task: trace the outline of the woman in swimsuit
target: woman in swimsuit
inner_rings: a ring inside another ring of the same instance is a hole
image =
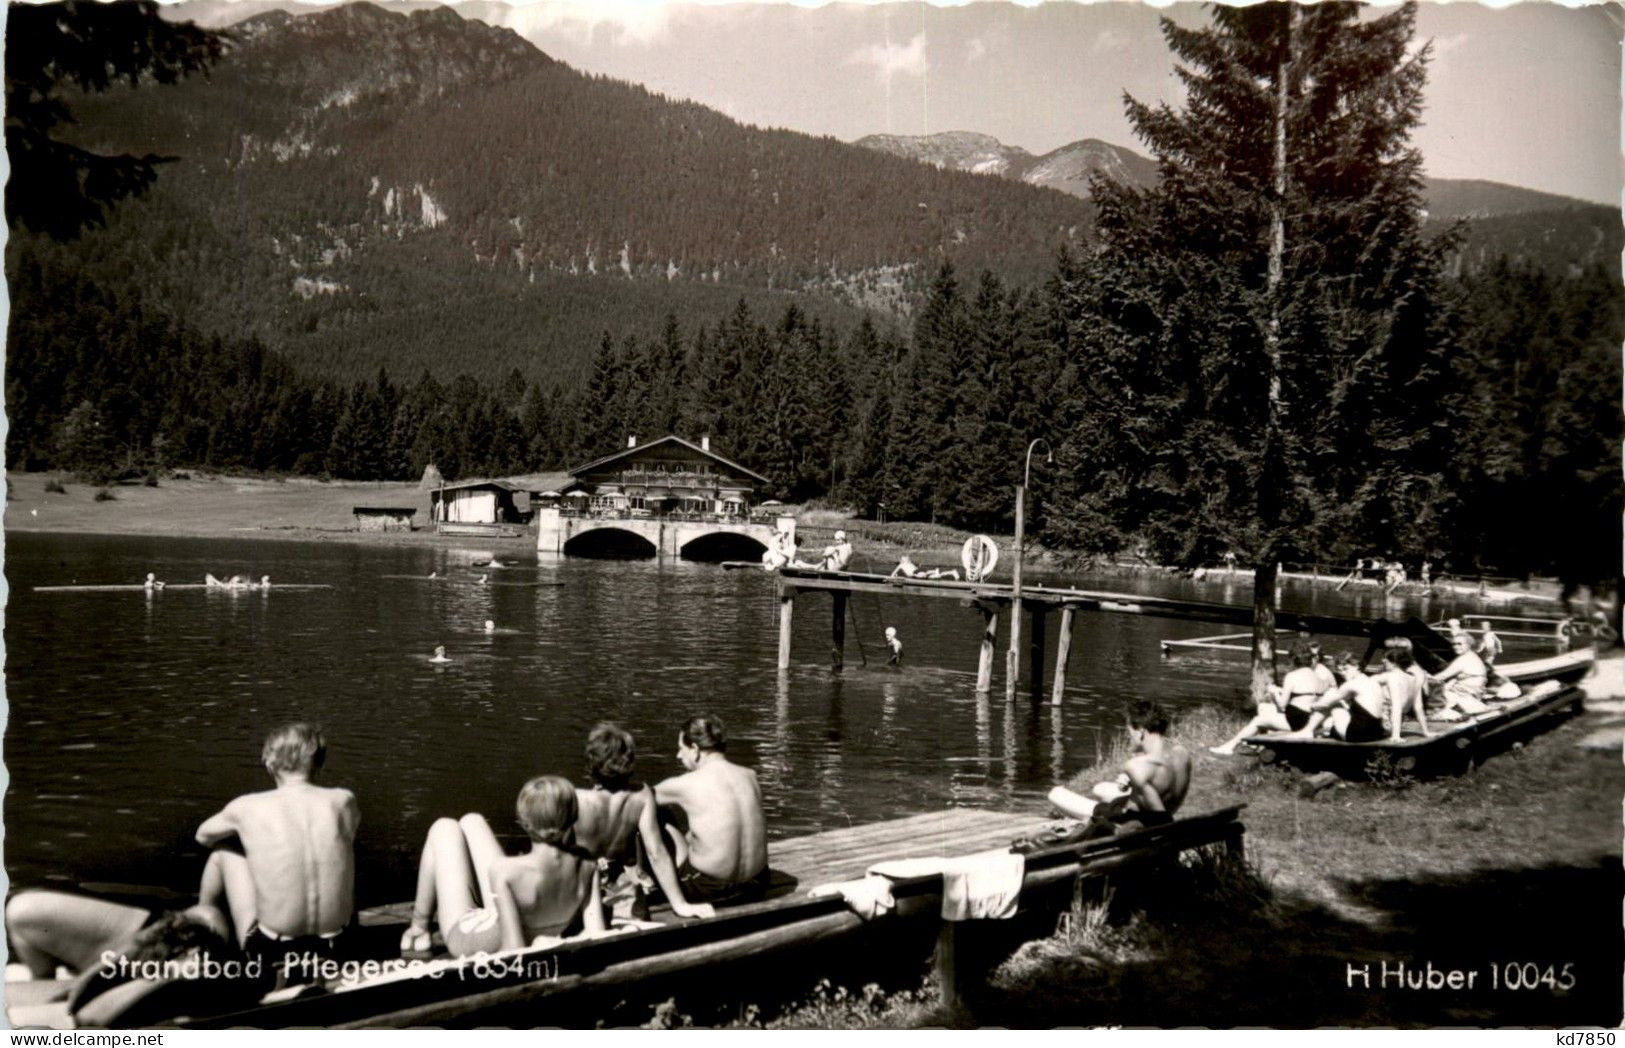
[[[1472,639],[1463,632],[1452,635],[1452,646],[1456,656],[1445,668],[1430,678],[1433,684],[1443,686],[1444,710],[1456,712],[1446,714],[1445,719],[1457,719],[1461,716],[1484,712],[1488,707],[1483,701],[1487,682],[1488,670],[1480,656],[1474,651]]]
[[[1316,672],[1314,655],[1306,648],[1295,647],[1292,652],[1294,668],[1285,675],[1280,686],[1271,689],[1271,701],[1259,704],[1254,718],[1232,738],[1222,745],[1210,748],[1210,752],[1223,756],[1233,755],[1238,745],[1249,736],[1267,731],[1284,732],[1298,731],[1309,723],[1314,700],[1327,690]]]
[[[1428,726],[1424,705],[1425,689],[1421,682],[1426,679],[1424,673],[1419,680],[1410,648],[1386,647],[1383,655],[1384,671],[1377,678],[1389,695],[1390,741],[1400,742],[1404,713],[1407,708],[1413,710],[1424,737],[1434,734]]]
[[[588,934],[605,931],[596,861],[575,845],[573,829],[579,811],[576,791],[568,781],[555,775],[532,778],[521,790],[516,803],[517,818],[533,842],[529,853],[505,857],[484,817],[474,814],[437,820],[425,841],[411,923],[401,939],[402,956],[427,956],[430,946],[429,921],[437,920],[448,951],[456,957],[524,947],[543,937],[561,936],[578,928]]]
[[[1384,707],[1388,694],[1379,681],[1365,674],[1354,658],[1345,653],[1336,657],[1336,667],[1343,676],[1344,684],[1314,701],[1311,718],[1304,728],[1293,733],[1294,737],[1312,738],[1323,724],[1330,724],[1330,734],[1349,742],[1378,741],[1387,734]]]

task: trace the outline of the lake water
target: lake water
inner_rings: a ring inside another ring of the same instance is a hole
[[[638,738],[640,775],[653,780],[681,771],[674,755],[676,727],[693,712],[717,713],[728,727],[731,757],[758,770],[773,839],[958,805],[1043,812],[1046,790],[1089,762],[1119,726],[1122,701],[1150,695],[1175,708],[1235,695],[1246,685],[1243,657],[1162,658],[1159,640],[1221,633],[1214,626],[1110,614],[1079,614],[1064,708],[1004,702],[1000,673],[991,699],[973,691],[981,616],[953,601],[856,594],[844,671],[828,665],[830,600],[814,594],[797,601],[794,666],[776,671],[777,607],[770,575],[683,562],[564,560],[537,564],[534,552],[509,543],[494,551],[522,567],[493,572],[493,585],[475,586],[473,564],[493,548],[404,548],[312,542],[10,535],[6,539],[6,734],[5,865],[15,884],[121,882],[191,890],[205,855],[190,839],[198,823],[235,794],[268,786],[257,756],[266,730],[294,718],[320,721],[330,742],[325,781],[354,789],[362,808],[357,891],[364,904],[408,897],[423,834],[434,817],[478,810],[513,833],[512,799],[527,777],[552,772],[583,782],[582,740],[595,721],[618,720]],[[208,591],[33,593],[33,585],[138,582],[149,569],[172,583],[240,573],[281,583],[331,583],[331,590],[228,593]],[[1379,595],[1287,586],[1285,607],[1336,614],[1459,614],[1466,606],[1385,603]],[[1066,584],[1246,603],[1251,584],[1067,577]],[[883,667],[884,627],[896,626],[906,646],[905,669]],[[442,644],[454,662],[438,668],[427,659]],[[436,572],[452,581],[390,578]]]

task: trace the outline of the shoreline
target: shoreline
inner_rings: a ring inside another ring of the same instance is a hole
[[[198,472],[177,474],[154,487],[129,483],[109,487],[112,499],[96,501],[97,487],[69,480],[64,493],[45,490],[60,474],[8,473],[5,533],[294,541],[408,548],[462,548],[492,546],[514,553],[535,549],[534,535],[528,528],[517,536],[446,536],[423,524],[410,531],[361,531],[352,519],[354,506],[387,504],[415,508],[421,521],[429,517],[429,492],[413,482],[320,481],[312,478],[236,477]],[[870,561],[866,569],[887,573],[901,553],[908,552],[922,568],[959,567],[958,549],[972,533],[933,524],[858,520],[832,510],[811,509],[798,514],[798,531],[806,547],[826,544],[836,529],[846,529],[858,542],[858,561]],[[1024,558],[1030,567],[1050,573],[1072,572],[1118,578],[1179,577],[1203,584],[1251,584],[1251,569],[1214,567],[1191,573],[1153,563],[1103,562],[1030,545]],[[1494,585],[1436,577],[1431,592],[1437,597],[1478,598],[1495,605],[1526,601],[1553,605],[1558,599],[1559,583],[1540,579]],[[1318,586],[1356,586],[1362,591],[1382,588],[1379,581],[1314,572],[1282,571],[1281,579]],[[1012,554],[1013,536],[995,535],[1003,565]],[[1395,594],[1396,598],[1418,597],[1419,582],[1411,581]]]

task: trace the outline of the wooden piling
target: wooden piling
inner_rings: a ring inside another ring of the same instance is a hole
[[[942,920],[934,951],[934,966],[942,1007],[949,1010],[959,1004],[962,986],[959,977],[958,941],[960,937],[960,922]]]
[[[1047,615],[1047,610],[1043,605],[1035,604],[1031,606],[1030,676],[1031,697],[1035,700],[1042,700],[1043,692],[1045,649],[1045,622]]]
[[[779,594],[780,605],[779,622],[778,668],[782,670],[789,667],[790,661],[793,609],[795,591],[793,587],[784,586],[781,582]]]
[[[1062,705],[1067,673],[1067,665],[1072,641],[1075,613],[1075,607],[1068,605],[1063,607],[1061,619],[1051,698],[1051,704],[1058,707]]]
[[[991,690],[991,680],[996,648],[997,610],[992,604],[977,604],[984,620],[984,628],[980,649],[976,689],[978,693],[985,693]]]
[[[832,592],[833,617],[832,622],[832,663],[838,667],[844,664],[844,649],[845,627],[849,595],[847,591],[837,590]]]

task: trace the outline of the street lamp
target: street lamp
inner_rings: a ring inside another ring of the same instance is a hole
[[[1022,604],[1021,598],[1026,490],[1030,481],[1030,471],[1033,452],[1041,442],[1046,448],[1046,465],[1053,464],[1053,448],[1045,438],[1040,437],[1031,441],[1027,449],[1022,484],[1016,487],[1014,556],[1010,637],[1006,670],[1006,701],[1013,700],[1018,678]]]

